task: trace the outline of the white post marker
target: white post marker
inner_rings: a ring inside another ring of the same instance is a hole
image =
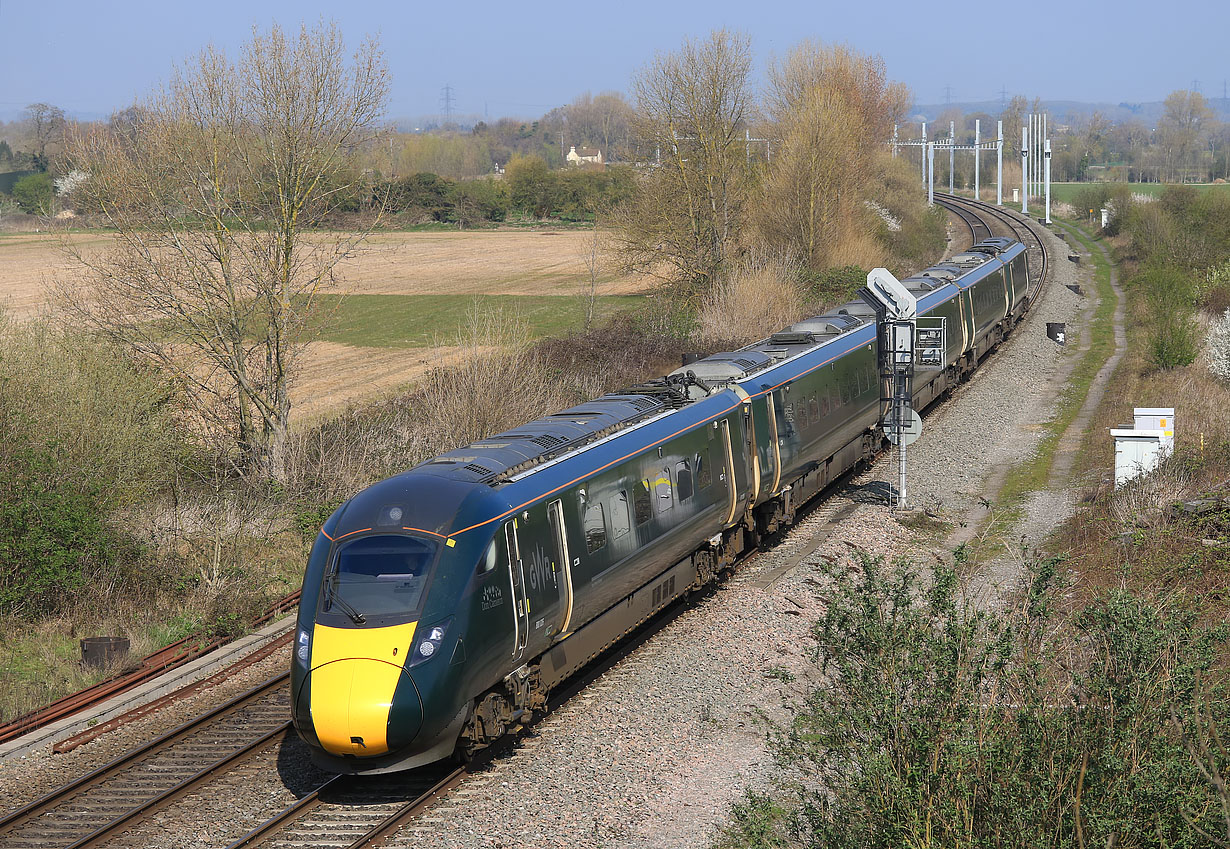
[[[954,176],[955,154],[955,122],[950,122],[949,151],[949,194],[954,194]]]
[[[1051,224],[1051,186],[1050,182],[1051,164],[1051,147],[1050,140],[1046,139],[1044,143],[1044,175],[1045,197],[1045,224]]]
[[[980,119],[976,119],[975,128],[975,139],[974,150],[975,158],[974,181],[974,194],[975,200],[980,200],[980,169],[981,151],[980,147],[981,143],[980,123]]]
[[[1002,178],[1003,160],[1003,123],[1000,119],[997,126],[997,198],[996,203],[999,207],[1003,205],[1003,182]]]
[[[928,206],[934,206],[934,142],[928,142],[926,147],[927,159],[926,163],[928,175]]]
[[[1022,187],[1021,191],[1022,197],[1022,214],[1028,214],[1028,190],[1029,152],[1028,148],[1029,140],[1029,134],[1026,126],[1022,126],[1021,162],[1022,166]]]

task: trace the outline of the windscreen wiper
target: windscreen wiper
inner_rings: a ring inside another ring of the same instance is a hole
[[[350,617],[355,624],[365,624],[366,616],[351,605],[337,592],[338,574],[335,570],[325,584],[325,602],[326,610],[335,603],[345,613]]]

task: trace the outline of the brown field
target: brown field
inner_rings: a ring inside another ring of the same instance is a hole
[[[495,231],[376,233],[353,258],[342,263],[340,291],[359,294],[554,295],[582,294],[588,290],[589,275],[584,261],[592,234],[586,231],[500,230]],[[364,396],[391,390],[420,376],[428,367],[448,361],[450,348],[397,350],[312,342],[301,362],[300,380],[295,390],[297,421],[311,420]],[[0,309],[17,319],[30,317],[49,305],[49,283],[72,274],[72,267],[61,251],[59,237],[50,234],[0,233]],[[633,294],[648,289],[651,283],[644,278],[600,272],[597,295]],[[105,249],[112,238],[104,234],[79,234],[72,237],[85,251]]]
[[[588,274],[584,261],[592,234],[586,231],[498,230],[494,231],[376,233],[354,256],[339,267],[343,291],[367,294],[527,294],[548,295],[579,294],[588,288]],[[52,234],[0,233],[0,307],[16,318],[35,314],[48,300],[48,286],[55,277],[71,274],[71,265],[60,250],[60,238]],[[644,278],[600,273],[597,295],[629,294],[643,291],[649,284]],[[104,234],[81,234],[70,237],[86,251],[104,249],[112,239]]]

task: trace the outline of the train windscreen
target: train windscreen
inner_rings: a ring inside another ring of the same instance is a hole
[[[400,535],[373,535],[359,538],[344,544],[338,552],[334,567],[326,579],[323,596],[324,612],[348,616],[358,625],[373,619],[372,624],[391,624],[392,620],[406,620],[419,609],[433,561],[438,550],[437,543],[415,537]]]

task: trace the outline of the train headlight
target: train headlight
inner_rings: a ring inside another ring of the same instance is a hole
[[[451,617],[445,621],[423,631],[424,636],[420,638],[412,653],[406,666],[411,667],[430,659],[438,653],[452,621]]]
[[[310,659],[310,634],[306,629],[300,628],[298,631],[295,651],[296,657],[299,663],[306,667]]]

